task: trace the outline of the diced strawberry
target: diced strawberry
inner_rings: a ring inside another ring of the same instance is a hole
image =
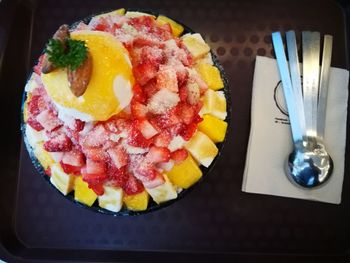
[[[156,77],[157,81],[157,85],[158,89],[165,88],[166,88],[173,92],[178,92],[178,83],[177,78],[176,71],[170,67],[166,67],[159,70],[161,71],[158,72]]]
[[[151,46],[149,47],[160,46],[159,40],[149,37],[140,35],[133,39],[132,46],[133,48],[138,47]]]
[[[41,124],[32,117],[29,117],[28,121],[27,119],[27,124],[31,126],[34,130],[39,131],[43,130],[44,128]]]
[[[100,147],[96,147],[94,148],[83,148],[83,151],[86,156],[86,158],[90,159],[94,161],[98,161],[103,162],[107,160],[108,158],[107,153],[103,150],[104,149]]]
[[[69,127],[65,127],[65,132],[68,137],[72,140],[73,144],[78,145],[79,143],[79,132],[71,129]]]
[[[137,16],[139,17],[134,17],[129,19],[128,23],[133,26],[133,27],[139,31],[150,30],[153,25],[154,27],[155,22],[154,18],[150,16]]]
[[[96,184],[88,184],[88,187],[96,193],[96,195],[100,196],[104,194],[104,188],[102,183],[98,183]]]
[[[151,162],[152,163],[166,162],[169,161],[170,157],[170,152],[168,148],[162,147],[158,147],[154,146],[150,148],[150,149],[146,156],[147,161]]]
[[[73,128],[74,130],[79,132],[83,130],[85,125],[85,122],[78,119],[75,119],[74,125]]]
[[[187,125],[188,125],[192,122],[194,117],[194,112],[195,114],[193,107],[189,105],[186,103],[179,103],[176,108],[176,112],[178,116],[182,121],[183,122]]]
[[[157,134],[158,134],[158,131],[154,128],[150,122],[145,119],[141,120],[137,120],[137,126],[140,131],[142,134],[146,139],[150,139],[151,138]]]
[[[93,128],[84,138],[82,143],[84,147],[97,147],[103,145],[109,138],[109,134],[102,124],[99,124]]]
[[[69,174],[80,175],[81,173],[81,167],[79,166],[75,166],[67,164],[66,164],[61,161],[60,164],[65,173]]]
[[[105,24],[100,24],[102,23],[98,24],[97,24],[94,29],[98,31],[106,31],[107,27],[107,25]]]
[[[142,61],[148,61],[157,64],[161,64],[163,63],[165,58],[164,55],[164,51],[160,48],[156,46],[144,46],[141,50],[141,55]]]
[[[61,120],[57,119],[59,118],[51,111],[49,110],[45,110],[38,114],[36,118],[37,120],[46,130],[51,131],[55,129],[63,124]]]
[[[114,165],[117,169],[119,169],[124,166],[127,165],[128,161],[128,156],[124,148],[120,146],[121,147],[113,148],[112,148],[108,150],[107,151]]]
[[[161,129],[165,129],[174,125],[181,123],[181,119],[177,116],[174,109],[169,111],[164,114],[157,115],[153,118],[153,122],[151,123],[155,122],[159,128],[160,127]]]
[[[49,167],[45,170],[45,174],[50,177],[51,177],[51,168]]]
[[[65,152],[63,156],[62,162],[65,164],[78,167],[81,167],[85,165],[85,158],[83,153],[77,149],[73,149],[69,152]]]
[[[199,123],[204,119],[201,117],[197,114],[196,114],[193,119],[193,122],[197,124]]]
[[[147,148],[152,142],[152,140],[150,139],[146,139],[139,130],[135,127],[133,128],[132,128],[128,138],[127,139],[129,145],[137,147]]]
[[[133,94],[133,99],[139,102],[144,103],[146,102],[146,99],[141,86],[137,84],[136,83],[133,87],[133,91],[134,95]]]
[[[72,148],[72,143],[70,139],[64,134],[61,134],[45,142],[43,146],[46,151],[51,152],[67,152],[71,150]]]
[[[123,167],[119,169],[117,168],[113,165],[108,165],[107,171],[108,179],[114,187],[123,187],[126,182],[127,181],[129,176],[127,172],[126,171],[126,166]]]
[[[151,98],[153,95],[159,91],[159,89],[157,85],[157,81],[155,77],[154,79],[152,79],[146,83],[143,87],[144,93],[147,97],[147,98]]]
[[[87,159],[86,162],[86,173],[91,174],[104,174],[106,171],[106,166],[105,162],[100,162],[89,159]]]
[[[27,104],[27,109],[30,114],[34,116],[37,116],[40,112],[39,108],[38,107],[38,101],[40,98],[40,96],[38,95],[34,96],[33,95]]]
[[[176,73],[178,84],[179,86],[183,85],[187,82],[189,75],[187,69],[181,64],[179,64],[174,67],[176,71]]]
[[[137,82],[142,85],[146,84],[147,82],[156,76],[158,69],[158,65],[154,63],[151,63],[146,61],[133,67],[133,70],[134,76]]]
[[[144,189],[144,188],[141,182],[134,177],[134,176],[130,174],[128,178],[123,187],[124,192],[128,195],[133,195],[139,193],[141,193]]]
[[[164,131],[154,137],[154,145],[158,147],[167,147],[172,139],[170,133],[166,131]]]
[[[180,133],[181,136],[187,141],[189,141],[196,131],[197,129],[197,124],[195,123],[191,123],[185,127]]]
[[[152,180],[151,181],[147,181],[143,182],[144,187],[151,189],[161,185],[164,184],[165,181],[164,176],[159,173],[158,173],[156,177]]]
[[[38,60],[38,62],[36,66],[34,66],[34,69],[33,69],[36,74],[41,75],[42,64],[43,64],[45,54],[44,54],[40,56]]]
[[[187,150],[183,149],[178,149],[180,150],[177,150],[171,153],[171,159],[174,160],[175,164],[178,164],[182,162],[188,157],[188,153]]]
[[[114,134],[110,135],[113,137],[114,135],[117,137],[113,139],[117,140],[116,141],[112,140],[107,140],[104,144],[102,148],[105,151],[109,150],[108,149],[116,147],[120,139],[120,137],[118,137],[118,135]]]
[[[133,100],[131,102],[131,112],[133,116],[133,118],[140,119],[145,118],[147,114],[148,111],[147,106],[137,101]]]
[[[179,88],[179,93],[180,101],[182,102],[186,102],[187,100],[187,98],[188,94],[185,86],[183,86]]]

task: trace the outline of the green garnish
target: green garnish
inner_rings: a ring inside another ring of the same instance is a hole
[[[70,70],[74,70],[78,68],[87,58],[87,48],[84,41],[69,39],[68,38],[64,44],[59,40],[55,39],[50,39],[48,43],[46,48],[46,52],[48,56],[49,61],[52,62],[55,67],[60,68],[69,68]]]

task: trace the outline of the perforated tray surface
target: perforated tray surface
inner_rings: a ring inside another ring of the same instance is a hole
[[[8,183],[2,181],[0,187],[1,207],[4,212],[1,223],[11,227],[0,226],[0,256],[9,260],[32,259],[90,260],[103,261],[130,260],[147,261],[153,258],[172,261],[183,257],[188,259],[193,258],[193,252],[228,256],[243,255],[286,255],[342,255],[348,251],[350,244],[350,194],[349,165],[346,163],[342,205],[335,205],[276,197],[242,193],[241,187],[250,126],[250,114],[253,71],[256,55],[274,57],[271,42],[271,32],[293,29],[299,32],[303,30],[317,30],[323,34],[328,33],[334,36],[333,66],[347,68],[346,36],[343,11],[332,1],[318,1],[316,10],[314,1],[306,4],[301,1],[188,1],[184,0],[170,1],[136,1],[48,0],[38,2],[36,6],[34,1],[24,1],[18,14],[25,16],[13,23],[25,34],[27,27],[32,30],[28,37],[23,37],[24,44],[16,44],[15,37],[10,37],[3,67],[2,82],[12,87],[8,94],[19,103],[4,102],[12,114],[8,126],[16,131],[4,145],[10,149],[12,141],[19,146],[19,130],[20,98],[25,79],[26,56],[20,53],[16,59],[24,58],[19,68],[14,67],[9,57],[18,45],[28,52],[30,66],[35,62],[47,40],[59,25],[76,21],[91,14],[123,7],[152,10],[173,17],[203,35],[224,67],[228,77],[232,100],[232,120],[227,142],[220,158],[214,169],[203,182],[198,185],[182,199],[168,207],[148,214],[132,217],[114,217],[100,214],[78,207],[58,194],[39,176],[32,164],[23,144],[20,149],[1,154],[7,163],[4,177]],[[20,159],[18,176],[14,176],[17,165],[18,155]],[[26,26],[19,23],[27,18]],[[16,82],[10,81],[17,76]]]

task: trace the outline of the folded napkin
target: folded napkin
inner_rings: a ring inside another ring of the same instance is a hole
[[[306,189],[302,189],[292,184],[285,175],[284,168],[287,157],[293,148],[290,128],[289,119],[286,113],[286,108],[276,60],[269,58],[257,56],[256,60],[253,86],[251,116],[251,127],[242,190],[246,192],[298,198],[337,204],[341,203],[341,196],[344,173],[344,166],[346,131],[348,90],[349,71],[337,68],[331,68],[330,74],[326,114],[325,145],[334,162],[334,168],[333,175],[326,184],[319,188],[310,190]]]

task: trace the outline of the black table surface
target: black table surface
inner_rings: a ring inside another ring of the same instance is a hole
[[[314,262],[325,258],[337,262],[348,262],[350,243],[350,177],[349,164],[346,162],[342,204],[335,205],[278,197],[242,193],[241,187],[249,134],[252,80],[256,55],[274,57],[271,41],[271,32],[293,29],[298,33],[303,30],[315,30],[334,35],[333,66],[348,68],[350,5],[345,1],[253,1],[201,1],[169,0],[163,1],[51,0],[44,1],[28,0],[1,0],[0,5],[0,78],[2,123],[3,133],[0,153],[2,170],[0,188],[0,258],[9,262],[68,261],[114,262],[119,261],[192,261],[198,259],[205,261],[232,259],[244,262],[286,261]],[[213,172],[187,196],[168,207],[146,215],[131,217],[113,217],[99,214],[77,207],[53,191],[36,172],[22,142],[19,128],[21,97],[27,74],[50,36],[60,24],[73,22],[92,14],[122,7],[155,10],[178,20],[203,35],[218,57],[228,76],[232,100],[232,123],[227,143]]]

